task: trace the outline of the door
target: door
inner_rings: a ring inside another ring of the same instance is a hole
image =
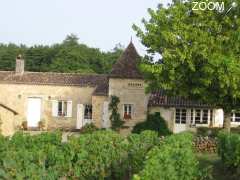
[[[78,104],[77,107],[77,116],[76,129],[81,129],[83,126],[84,112],[84,105],[82,104]]]
[[[175,114],[175,122],[174,133],[179,133],[187,130],[187,123],[186,125],[187,117],[187,110],[185,109],[176,109]]]
[[[41,98],[28,98],[28,104],[27,113],[27,117],[28,127],[38,127],[38,123],[41,119]]]

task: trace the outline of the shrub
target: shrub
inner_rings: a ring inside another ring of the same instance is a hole
[[[58,157],[66,157],[62,160],[69,161],[70,158],[63,153],[62,152],[62,156],[59,155],[62,150],[61,136],[61,132],[51,133],[44,133],[39,135],[33,136],[19,132],[14,135],[11,139],[5,139],[4,148],[0,152],[0,178],[3,179],[45,179],[49,178],[56,179],[58,178],[60,173],[65,172],[60,169],[55,171],[51,170],[60,163],[59,158],[53,158],[52,154]],[[65,166],[68,163],[64,162]],[[51,164],[51,167],[48,165]]]
[[[92,123],[88,124],[87,124],[80,129],[82,130],[80,130],[82,134],[88,133],[92,133],[98,130],[98,128]]]
[[[212,137],[217,137],[218,133],[223,129],[221,128],[216,128],[202,127],[198,127],[197,130],[197,135],[200,136],[207,137],[205,136]]]
[[[158,179],[185,180],[196,179],[198,172],[198,163],[196,158],[194,155],[192,148],[192,135],[188,133],[181,133],[183,134],[174,135],[167,137],[160,145],[155,147],[147,154],[147,158],[144,169],[139,173],[139,176],[135,176],[135,179],[142,179],[151,180]]]
[[[160,113],[156,112],[158,113],[153,114],[149,114],[146,121],[144,122],[139,123],[135,125],[132,131],[134,133],[139,133],[145,130],[148,130],[157,131],[160,136],[163,136],[171,134],[170,130],[169,130],[165,120],[161,117]]]
[[[232,169],[233,171],[240,172],[240,135],[238,134],[232,133],[220,132],[218,138],[218,153],[222,160],[226,166],[227,167]]]
[[[127,156],[127,141],[117,133],[110,131],[98,131],[91,134],[85,134],[77,138],[72,138],[69,143],[71,149],[75,152],[75,156],[73,160],[73,177],[80,179],[102,179],[107,177],[111,177],[114,179],[118,179],[118,176],[121,176],[122,170],[121,166],[126,162]]]
[[[122,129],[122,127],[124,123],[124,121],[122,120],[118,111],[118,105],[120,102],[120,101],[119,97],[115,96],[111,96],[111,101],[109,105],[109,109],[111,112],[110,118],[111,124],[113,130],[117,130],[118,131],[121,127]]]
[[[127,137],[129,143],[128,152],[128,158],[129,170],[131,175],[138,172],[139,171],[143,168],[144,162],[147,152],[153,148],[156,145],[160,143],[160,138],[159,140],[157,132],[153,131],[144,131],[140,133],[142,134],[132,134]]]

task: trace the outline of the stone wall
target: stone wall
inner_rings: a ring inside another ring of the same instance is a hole
[[[103,118],[103,107],[104,101],[108,101],[108,97],[106,96],[93,96],[92,98],[93,112],[92,117],[95,125],[99,128],[103,127],[102,126]]]
[[[147,112],[147,108],[148,100],[149,96],[145,94],[145,86],[146,86],[143,80],[139,79],[116,79],[110,78],[109,81],[109,97],[112,95],[118,96],[120,100],[119,108],[119,112],[121,116],[121,118],[123,118],[124,112],[123,105],[126,104],[132,104],[133,106],[133,114],[131,119],[125,121],[125,126],[130,127],[127,129],[122,130],[124,134],[130,132],[133,126],[137,123],[146,120]]]
[[[36,97],[41,98],[42,102],[41,115],[41,119],[47,121],[47,129],[64,128],[76,128],[77,108],[77,104],[92,104],[92,94],[95,89],[96,88],[90,87],[64,86],[29,85],[15,84],[0,84],[0,95],[1,103],[5,104],[5,105],[10,107],[19,113],[18,124],[27,119],[27,107],[28,97]],[[52,100],[72,100],[72,118],[56,118],[52,116]]]
[[[17,126],[19,124],[15,124],[15,123],[17,119],[19,117],[12,112],[8,110],[1,106],[0,107],[0,119],[1,125],[0,123],[1,134],[5,136],[10,136],[14,134]]]

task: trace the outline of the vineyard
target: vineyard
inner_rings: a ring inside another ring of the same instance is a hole
[[[193,147],[193,135],[189,133],[183,133],[176,135],[171,135],[161,139],[156,132],[150,131],[144,131],[140,134],[132,134],[127,137],[123,137],[116,132],[103,130],[90,133],[83,134],[78,137],[69,137],[68,142],[62,143],[62,136],[61,132],[47,133],[31,136],[27,134],[17,133],[11,138],[0,137],[0,179],[88,179],[92,180],[99,179],[103,179],[126,180],[130,179],[139,180],[151,180],[159,179],[167,180],[210,179],[209,168],[201,169]],[[236,173],[239,169],[239,148],[240,146],[239,135],[220,134],[219,147],[219,153],[223,160],[229,168]]]

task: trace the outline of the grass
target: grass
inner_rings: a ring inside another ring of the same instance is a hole
[[[220,158],[217,154],[203,153],[198,153],[197,156],[198,159],[200,164],[200,167],[203,169],[207,167],[212,166],[212,175],[214,180],[237,180],[240,178],[238,177],[225,168],[224,167],[223,163],[222,163]]]

